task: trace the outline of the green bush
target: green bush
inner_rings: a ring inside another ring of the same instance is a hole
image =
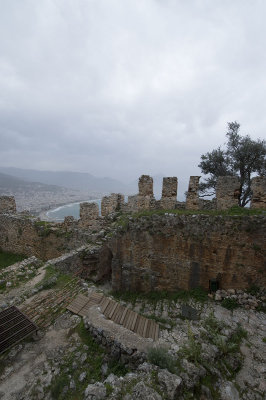
[[[201,360],[201,344],[196,341],[193,333],[189,324],[188,329],[188,344],[183,346],[180,350],[179,352],[181,356],[185,358],[189,361],[196,363],[199,363]]]
[[[26,256],[12,253],[9,252],[5,252],[0,250],[0,269],[4,268],[13,264],[19,261],[25,260]]]
[[[176,367],[177,367],[175,359],[168,353],[166,348],[164,347],[158,347],[154,348],[150,348],[147,353],[148,359],[149,362],[163,369],[166,369],[173,373],[177,372],[176,371]]]
[[[238,308],[236,307],[240,307],[239,306],[236,300],[232,298],[226,298],[222,300],[221,304],[223,307],[229,309],[227,310],[232,310]]]

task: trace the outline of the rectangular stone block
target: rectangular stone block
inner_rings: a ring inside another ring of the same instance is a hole
[[[139,196],[153,196],[153,178],[148,175],[142,175],[139,179],[138,188],[139,186]]]
[[[89,227],[97,229],[99,218],[99,208],[97,203],[93,202],[91,203],[85,202],[80,204],[80,215],[79,226],[83,228],[85,227]]]
[[[199,198],[198,194],[199,182],[200,176],[191,176],[190,178],[187,195],[186,200],[186,209],[197,210],[199,209]]]
[[[220,176],[222,177],[218,177],[216,189],[216,193],[217,209],[220,210],[226,210],[238,205],[238,200],[240,192],[240,185],[239,178],[236,176]]]

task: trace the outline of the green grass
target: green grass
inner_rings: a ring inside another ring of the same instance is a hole
[[[169,214],[184,215],[192,215],[199,214],[197,215],[232,216],[240,216],[261,215],[265,215],[265,210],[253,209],[246,208],[235,206],[227,210],[188,210],[182,209],[160,210],[146,210],[135,213],[131,216],[134,218],[138,218],[147,216],[158,215],[163,215],[167,213]]]
[[[60,289],[73,279],[73,276],[69,275],[70,274],[65,274],[55,269],[53,266],[49,265],[46,268],[45,276],[44,277],[36,286],[36,288],[42,287],[43,291],[45,289],[49,289],[53,288],[56,289]]]
[[[196,288],[191,290],[185,291],[187,290],[179,290],[174,292],[160,291],[153,291],[146,293],[126,291],[111,291],[111,295],[118,300],[124,301],[128,303],[135,305],[137,301],[145,301],[151,304],[156,304],[161,301],[166,300],[170,303],[171,302],[177,302],[181,301],[186,302],[192,299],[198,302],[203,303],[208,300],[208,293],[201,288]]]
[[[26,256],[9,252],[5,252],[1,250],[0,251],[0,269],[2,269],[11,265],[19,261],[25,260]]]
[[[246,208],[235,206],[227,210],[192,210],[180,209],[158,210],[145,210],[130,214],[131,213],[120,214],[116,221],[116,227],[122,228],[126,230],[128,226],[129,222],[129,218],[134,219],[132,220],[137,220],[143,217],[151,217],[154,215],[163,215],[167,214],[182,215],[196,215],[219,216],[236,216],[240,217],[258,215],[266,215],[266,210],[254,209]],[[249,228],[252,229],[252,227]]]

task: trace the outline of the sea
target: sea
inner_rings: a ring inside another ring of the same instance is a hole
[[[46,213],[47,220],[52,221],[58,222],[62,222],[66,216],[72,216],[76,219],[79,219],[80,207],[80,203],[82,202],[74,202],[76,203],[72,203],[64,205],[48,211]],[[98,204],[99,208],[99,212],[100,214],[101,206],[101,199],[97,199],[95,200],[89,200],[87,201],[88,203],[95,202]]]

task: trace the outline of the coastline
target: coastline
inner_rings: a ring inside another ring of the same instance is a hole
[[[60,209],[64,207],[70,207],[74,205],[79,204],[83,202],[95,202],[100,200],[102,199],[96,198],[90,199],[86,198],[85,200],[84,198],[82,199],[77,201],[77,200],[73,202],[67,202],[55,204],[49,207],[50,208],[44,208],[35,215],[43,221],[56,222],[61,222],[64,220],[60,221],[49,218],[50,217],[46,214],[50,211]]]

